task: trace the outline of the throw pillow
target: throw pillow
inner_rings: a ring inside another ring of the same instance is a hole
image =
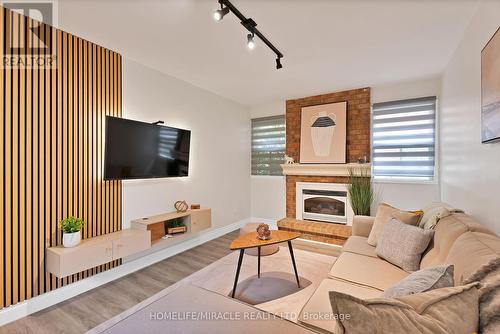
[[[379,241],[375,250],[378,256],[399,267],[406,271],[411,272],[419,269],[422,254],[426,249],[434,234],[434,230],[427,230],[414,226],[403,223],[395,219],[391,219],[385,226],[380,236]]]
[[[484,334],[495,333],[500,333],[500,317],[499,313],[500,307],[500,258],[491,260],[468,278],[461,283],[466,284],[478,281],[481,283],[479,290],[479,331]]]
[[[478,299],[477,282],[464,286],[452,287],[433,290],[426,292],[393,299],[380,298],[364,300],[349,295],[334,291],[329,292],[333,314],[338,315],[340,325],[346,333],[420,333],[447,334],[451,333],[460,334],[469,334],[477,331],[478,325]],[[348,317],[339,315],[351,315]]]
[[[380,234],[381,234],[386,223],[393,218],[395,218],[401,221],[406,224],[413,225],[418,225],[419,222],[422,216],[422,212],[417,211],[415,212],[406,211],[402,211],[389,205],[385,203],[379,205],[374,222],[367,241],[371,246],[377,246],[378,239]]]
[[[424,292],[440,288],[451,287],[454,285],[453,274],[454,265],[441,265],[443,266],[438,266],[419,270],[411,274],[400,281],[393,286],[384,291],[382,296],[385,298],[392,298]]]

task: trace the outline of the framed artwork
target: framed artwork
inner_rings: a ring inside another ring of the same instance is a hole
[[[334,103],[314,106],[303,107],[301,111],[301,126],[300,149],[300,163],[346,163],[347,104],[347,102]]]
[[[487,143],[500,140],[500,28],[489,41],[481,53],[481,128],[482,142]]]

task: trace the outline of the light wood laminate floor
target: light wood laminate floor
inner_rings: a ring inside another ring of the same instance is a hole
[[[234,231],[204,244],[164,260],[68,300],[29,316],[4,326],[0,328],[0,334],[27,333],[46,334],[71,333],[82,333],[122,312],[169,286],[214,262],[230,253],[229,245],[238,235],[238,231]]]

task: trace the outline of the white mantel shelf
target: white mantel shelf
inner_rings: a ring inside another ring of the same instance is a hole
[[[295,163],[293,164],[282,164],[283,174],[286,175],[313,176],[349,176],[349,172],[350,168],[354,168],[356,170],[362,169],[367,171],[369,176],[371,173],[371,163],[363,164],[358,163],[336,164],[303,164]]]

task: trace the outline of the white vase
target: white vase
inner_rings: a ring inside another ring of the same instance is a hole
[[[326,157],[330,155],[331,150],[331,146],[334,134],[336,117],[335,114],[326,115],[326,112],[321,112],[316,116],[312,120],[313,124],[311,126],[311,138],[314,152],[315,156],[320,157]]]
[[[316,156],[321,157],[325,157],[330,155],[332,140],[334,133],[334,125],[329,127],[317,127],[311,128],[311,133],[313,145],[314,152]]]
[[[78,245],[81,241],[81,231],[77,231],[79,232],[69,233],[63,233],[63,246],[67,248],[74,247]]]

